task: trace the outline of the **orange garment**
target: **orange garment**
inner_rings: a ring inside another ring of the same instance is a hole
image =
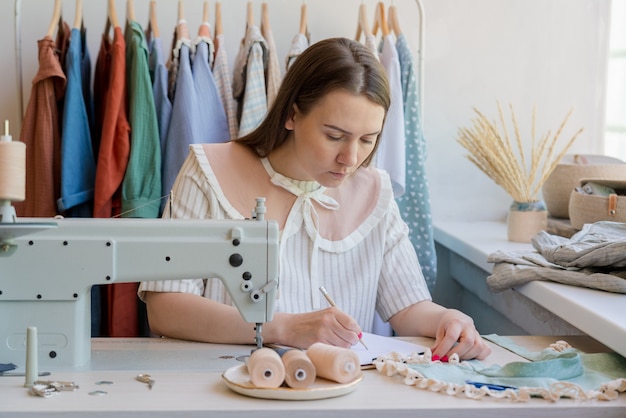
[[[130,126],[127,118],[126,89],[125,73],[126,69],[125,42],[121,27],[115,27],[112,43],[104,33],[96,65],[94,87],[97,126],[101,129],[100,133],[96,172],[94,204],[94,217],[105,218],[119,215],[121,207],[121,193],[122,183],[130,155]],[[108,285],[102,296],[105,309],[102,316],[101,330],[109,337],[128,337],[137,336],[139,332],[137,293],[137,283],[123,283]]]
[[[121,186],[128,162],[130,151],[130,127],[127,119],[125,75],[126,68],[125,47],[125,42],[121,29],[117,26],[114,30],[113,42],[110,42],[107,36],[103,36],[96,66],[108,66],[108,71],[97,71],[98,75],[105,78],[96,82],[103,86],[104,96],[95,100],[99,101],[96,111],[100,114],[95,118],[101,122],[101,130],[96,173],[94,205],[94,218],[108,218],[119,214],[121,206],[120,202]]]
[[[54,40],[47,36],[38,42],[39,60],[39,69],[33,80],[31,94],[27,107],[20,134],[20,138],[26,145],[26,185],[24,202],[15,202],[16,214],[21,217],[53,217],[58,213],[56,201],[60,194],[60,145],[61,141],[59,107],[59,103],[64,96],[66,84],[66,78],[61,65]]]

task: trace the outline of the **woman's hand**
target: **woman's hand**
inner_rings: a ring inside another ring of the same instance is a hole
[[[461,359],[477,359],[481,360],[487,357],[491,353],[491,349],[478,333],[471,318],[463,313],[453,309],[447,309],[440,319],[437,328],[435,339],[435,343],[431,349],[433,353],[433,360],[449,358],[454,353],[458,354]]]
[[[491,349],[481,337],[476,329],[472,318],[455,309],[447,309],[431,301],[422,301],[407,307],[390,318],[390,322],[397,335],[404,336],[423,336],[435,338],[435,343],[431,348],[433,355],[441,359],[450,356],[455,353],[462,359],[484,359],[491,353]]]
[[[274,320],[266,325],[266,330],[272,334],[270,342],[294,347],[307,348],[315,342],[322,342],[330,345],[348,348],[358,343],[358,336],[361,332],[359,325],[352,317],[334,306],[321,310],[305,313],[297,314],[275,313]],[[269,326],[273,328],[270,332]]]

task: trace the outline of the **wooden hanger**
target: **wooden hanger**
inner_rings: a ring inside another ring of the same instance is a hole
[[[252,1],[249,1],[247,4],[247,17],[246,21],[247,23],[247,27],[250,27],[254,25],[254,20],[253,5]]]
[[[185,19],[184,12],[184,0],[179,0],[178,5],[178,22],[175,29],[176,33],[176,39],[181,40],[190,40],[190,36],[187,23]]]
[[[209,7],[208,0],[205,0],[203,6],[202,22],[198,30],[198,37],[206,39],[210,39],[211,36],[209,20]]]
[[[150,1],[149,10],[149,26],[154,38],[159,38],[160,36],[157,19],[156,12],[156,0],[152,0]]]
[[[304,1],[301,7],[301,15],[299,31],[300,34],[307,35],[308,30],[307,17],[307,6],[305,2]]]
[[[134,4],[133,0],[127,0],[127,11],[126,16],[127,22],[131,22],[136,21],[134,8]]]
[[[105,31],[105,33],[107,33],[111,25],[114,28],[119,27],[119,22],[117,18],[117,15],[115,5],[115,0],[109,0],[108,3],[108,12],[107,27]]]
[[[385,12],[384,3],[381,1],[379,1],[376,6],[374,22],[372,29],[372,34],[376,36],[379,26],[381,30],[383,37],[387,36],[389,34],[389,30],[385,16]]]
[[[215,37],[222,34],[223,32],[222,21],[221,2],[217,1],[215,5]]]
[[[62,0],[55,0],[55,3],[53,11],[53,15],[48,28],[46,36],[50,37],[54,37],[55,30],[59,25],[60,24],[61,14]]]
[[[76,3],[75,18],[73,27],[80,30],[82,27],[83,16],[82,15],[82,0],[76,0]]]
[[[205,0],[203,6],[203,12],[202,23],[204,23],[208,24],[209,22],[209,9],[208,11],[209,5],[208,0]]]
[[[367,11],[365,3],[361,3],[359,10],[357,26],[357,32],[355,38],[355,40],[359,41],[363,33],[366,37],[372,34],[367,18]]]
[[[185,20],[184,13],[184,2],[183,0],[179,0],[178,3],[178,20],[179,22],[183,20]]]
[[[271,28],[269,16],[269,8],[268,3],[264,1],[262,4],[261,25],[261,27],[264,31],[271,30]]]
[[[397,8],[395,5],[391,4],[389,7],[388,12],[388,16],[389,26],[391,30],[397,36],[399,36],[402,32],[400,27],[398,18],[397,13]]]

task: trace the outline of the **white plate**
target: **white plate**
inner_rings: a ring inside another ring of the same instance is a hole
[[[256,387],[251,383],[246,365],[239,365],[230,368],[223,373],[222,377],[228,387],[232,390],[240,394],[257,398],[285,400],[310,400],[323,399],[341,396],[349,393],[355,390],[357,386],[363,379],[363,373],[354,381],[344,384],[340,384],[321,378],[316,378],[315,382],[307,388],[299,389],[286,387],[272,388],[260,388]]]

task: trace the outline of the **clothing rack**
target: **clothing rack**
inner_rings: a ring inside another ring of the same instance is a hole
[[[14,26],[15,32],[16,74],[18,90],[17,93],[17,101],[19,108],[20,121],[23,117],[24,108],[23,85],[22,50],[22,29],[21,25],[22,15],[22,0],[14,0]],[[419,74],[417,78],[420,105],[419,110],[420,120],[423,124],[424,70],[425,27],[425,15],[422,0],[415,0],[417,11],[417,16],[419,27],[419,36],[417,50],[415,54],[415,63]],[[365,4],[365,0],[360,0],[361,4]],[[306,4],[306,0],[303,0],[303,4]],[[393,6],[393,0],[390,2]]]

